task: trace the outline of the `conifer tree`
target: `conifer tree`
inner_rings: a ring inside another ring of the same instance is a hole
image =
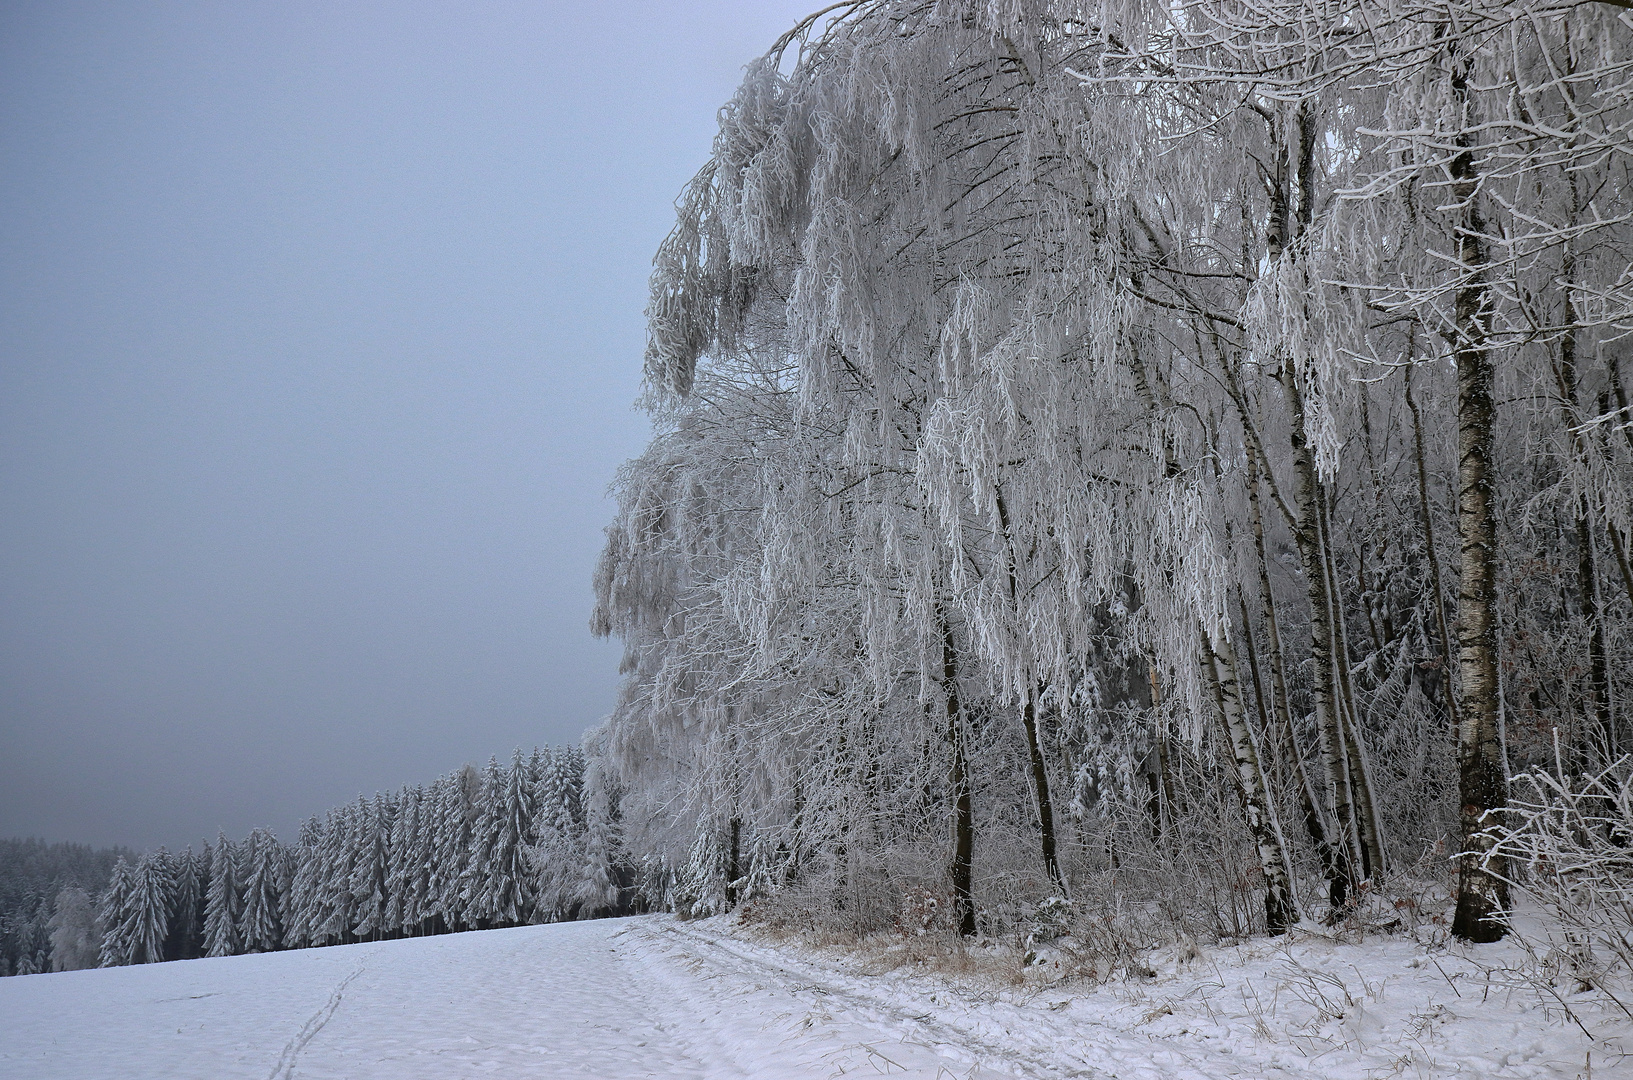
[[[283,886],[285,853],[275,836],[268,830],[258,828],[251,832],[242,849],[243,871],[245,875],[242,912],[239,921],[240,946],[243,952],[270,952],[283,947]]]
[[[571,899],[576,910],[587,917],[624,913],[620,871],[623,859],[619,830],[619,806],[615,778],[607,767],[609,763],[598,755],[587,762],[581,751],[572,758],[582,779],[583,841],[576,846],[579,851],[577,881]]]
[[[535,814],[532,783],[528,764],[517,747],[511,764],[502,774],[503,787],[494,816],[494,833],[489,847],[490,877],[490,909],[499,925],[518,925],[532,920],[535,906],[535,888],[526,853],[530,841]]]
[[[165,946],[170,934],[170,923],[175,883],[169,854],[162,848],[140,856],[131,873],[127,909],[131,963],[155,963],[166,959]]]
[[[190,847],[173,857],[174,885],[174,898],[169,937],[165,947],[166,959],[188,959],[203,955],[204,901],[205,897],[198,859]]]
[[[402,904],[406,921],[405,931],[412,934],[435,932],[437,919],[437,869],[435,863],[439,833],[436,796],[437,788],[415,787],[416,816],[412,836],[412,846],[406,856],[408,867],[406,893]]]
[[[533,786],[533,798],[537,805],[539,788],[551,757],[551,748],[547,746],[540,746],[536,745],[529,756],[527,764],[527,775],[529,783]]]
[[[132,964],[135,950],[131,900],[133,884],[130,864],[121,856],[116,860],[108,885],[101,898],[99,919],[102,929],[102,940],[100,948],[100,966],[108,967]]]
[[[483,784],[482,774],[468,764],[444,779],[439,818],[439,839],[435,863],[440,877],[436,891],[439,912],[447,930],[454,931],[471,928],[476,921],[467,908],[464,889],[469,879],[468,869],[473,863],[477,821],[481,813]]]
[[[324,826],[317,817],[308,817],[301,825],[292,857],[293,870],[283,915],[285,943],[289,948],[304,948],[318,944],[315,933],[318,923],[318,892],[321,869],[321,845]]]
[[[44,973],[52,969],[50,928],[53,902],[48,896],[31,894],[21,911],[16,912],[3,928],[7,953],[15,953],[16,960],[12,974],[23,975]]]
[[[204,936],[205,955],[212,957],[235,955],[243,951],[239,925],[243,902],[238,850],[221,831],[213,848],[209,882],[206,894]]]
[[[321,858],[322,878],[319,890],[323,920],[318,929],[320,938],[327,944],[347,943],[354,940],[353,930],[358,922],[358,899],[353,890],[357,867],[365,847],[367,802],[360,794],[355,802],[335,809],[332,813],[331,826],[325,835]]]
[[[387,932],[393,935],[405,934],[420,918],[419,910],[422,897],[415,889],[416,869],[414,863],[418,846],[420,789],[404,787],[397,797],[397,808],[387,846],[388,869],[386,883],[387,900],[384,921]]]
[[[329,945],[341,943],[350,925],[347,909],[350,903],[349,885],[348,838],[353,807],[348,804],[331,809],[327,814],[314,860],[315,876],[311,931],[314,944]]]
[[[500,857],[503,840],[504,771],[495,757],[491,758],[481,775],[480,792],[470,840],[469,858],[465,866],[460,892],[466,918],[472,925],[485,928],[496,924],[499,917],[497,898],[503,886],[499,876],[503,873]]]
[[[426,872],[424,910],[428,932],[448,932],[454,927],[446,903],[446,882],[452,869],[447,861],[449,854],[446,848],[450,778],[445,775],[438,778],[428,787],[422,812],[422,841],[421,856]]]
[[[379,940],[390,928],[387,922],[389,903],[389,841],[393,818],[393,807],[384,793],[377,793],[372,801],[359,803],[356,821],[355,845],[357,853],[353,869],[350,891],[355,898],[355,924],[352,931],[359,939]]]
[[[584,860],[584,834],[581,807],[576,788],[573,762],[566,747],[553,752],[545,761],[543,773],[536,787],[534,817],[530,830],[534,837],[529,860],[535,882],[537,902],[541,917],[554,920],[575,918],[579,903],[579,886]]]

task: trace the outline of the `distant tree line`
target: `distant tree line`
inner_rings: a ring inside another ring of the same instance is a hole
[[[38,897],[16,950],[22,961],[8,958],[7,974],[119,965],[321,946],[622,914],[643,907],[633,870],[616,855],[617,798],[579,747],[519,749],[507,766],[492,758],[484,770],[467,765],[429,784],[360,799],[306,820],[294,844],[284,844],[268,829],[256,829],[238,843],[223,834],[197,851],[108,852],[100,875],[55,875],[65,885]]]
[[[0,976],[66,969],[58,960],[71,960],[72,935],[59,932],[57,916],[63,894],[68,893],[67,909],[80,902],[89,907],[89,897],[102,893],[117,859],[131,853],[122,847],[96,849],[83,844],[51,843],[38,839],[0,839]],[[92,918],[83,920],[88,927]]]

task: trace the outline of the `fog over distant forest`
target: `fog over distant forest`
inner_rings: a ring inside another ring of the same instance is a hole
[[[573,2],[128,4],[21,1],[0,13],[0,544],[0,836],[179,849],[204,837],[270,826],[287,839],[312,811],[542,742],[571,742],[615,707],[618,649],[588,635],[592,574],[618,463],[639,451],[649,424],[631,405],[639,390],[646,278],[675,194],[710,152],[715,111],[762,48],[805,10],[796,3],[620,4],[628,33],[605,34],[605,5]]]

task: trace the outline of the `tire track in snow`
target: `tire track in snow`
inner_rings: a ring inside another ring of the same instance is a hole
[[[863,1043],[847,1047],[888,1063],[879,1070],[903,1069],[879,1047],[890,1045],[917,1045],[943,1061],[939,1075],[952,1076],[1001,1073],[1024,1077],[1073,1077],[1091,1080],[1112,1080],[1115,1075],[1085,1062],[1064,1060],[1060,1053],[1039,1054],[1012,1039],[1000,1044],[938,1015],[938,1010],[920,1010],[917,1002],[906,1002],[843,984],[844,976],[809,961],[775,953],[698,926],[669,922],[641,927],[658,945],[667,945],[694,962],[719,969],[734,968],[736,975],[771,983],[794,1000],[814,994],[821,1014],[834,1021],[848,1021],[880,1033],[879,1046]],[[802,1026],[810,1026],[816,1017],[808,1017]]]
[[[348,986],[363,973],[366,964],[361,964],[335,987],[325,1005],[310,1017],[300,1031],[287,1042],[277,1062],[269,1075],[268,1080],[289,1080],[299,1055],[305,1048],[328,1023],[338,1009]]]

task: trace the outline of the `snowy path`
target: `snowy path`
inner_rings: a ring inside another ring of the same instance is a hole
[[[0,1076],[7,1080],[115,1078],[226,1080],[512,1078],[554,1077],[779,1078],[827,1077],[862,1070],[865,1074],[987,1076],[961,1048],[899,1043],[875,1015],[839,1017],[809,1003],[826,991],[723,949],[715,939],[662,917],[555,925],[272,954],[0,979]]]
[[[637,1077],[791,1080],[848,1075],[918,1078],[1091,1077],[1144,1080],[1282,1077],[1293,1080],[1383,1077],[1573,1078],[1587,1074],[1586,1044],[1573,1029],[1514,995],[1500,1003],[1488,979],[1444,951],[1431,960],[1407,940],[1383,940],[1358,949],[1313,938],[1294,949],[1263,942],[1194,960],[1153,962],[1166,973],[1146,983],[1017,987],[980,979],[951,980],[873,966],[858,957],[762,944],[718,919],[690,925],[655,916],[138,967],[0,979],[0,1078],[7,1080],[226,1080]],[[1594,1050],[1593,1077],[1633,1075],[1633,1061],[1603,1042]],[[1312,987],[1344,1002],[1330,1017],[1311,1005]]]

